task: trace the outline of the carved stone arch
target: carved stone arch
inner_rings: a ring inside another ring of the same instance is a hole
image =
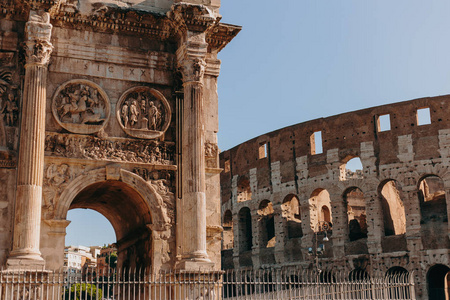
[[[162,207],[163,201],[161,197],[152,186],[143,179],[137,175],[128,171],[120,169],[120,177],[118,180],[131,186],[142,198],[151,212],[152,220],[156,230],[164,230],[169,226],[170,220],[166,212],[164,212]],[[81,175],[75,178],[62,192],[58,202],[55,214],[55,219],[61,220],[66,218],[70,205],[77,195],[87,187],[93,184],[107,180],[107,172],[105,168],[93,170],[85,174]]]
[[[360,189],[365,195],[377,190],[377,188],[380,182],[378,179],[371,177],[373,178],[357,179],[350,179],[346,181],[341,181],[336,185],[339,187],[339,191],[341,195],[345,195],[344,194],[349,188],[356,187]]]

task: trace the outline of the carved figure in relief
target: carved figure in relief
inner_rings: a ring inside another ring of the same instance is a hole
[[[152,100],[149,104],[150,108],[149,109],[149,116],[150,124],[149,129],[157,130],[158,122],[158,121],[160,118],[160,113],[158,109],[154,104]]]
[[[69,181],[73,176],[75,174],[70,174],[70,170],[69,165],[65,164],[50,164],[47,168],[44,179],[44,188],[43,192],[44,198],[44,208],[48,211],[45,213],[52,213],[57,199],[62,191],[67,185]]]
[[[17,107],[14,94],[12,92],[8,92],[8,97],[5,103],[4,107],[2,111],[2,115],[4,115],[6,120],[6,124],[9,126],[13,126],[17,117],[18,107]]]
[[[125,127],[128,127],[128,111],[129,113],[128,105],[128,101],[126,101],[122,107],[121,110],[121,114],[123,122]]]
[[[168,165],[173,164],[174,156],[174,145],[156,141],[131,141],[127,140],[121,141],[116,141],[90,136],[82,136],[55,134],[45,136],[45,150],[48,155],[63,156],[73,158],[85,158],[97,160],[106,160],[132,162],[137,162]]]
[[[131,103],[132,103],[130,107],[130,112],[131,118],[130,122],[131,126],[134,126],[138,121],[138,117],[140,113],[138,109],[137,102],[136,100],[132,100]]]
[[[57,91],[53,99],[52,111],[55,118],[62,127],[72,132],[79,133],[90,133],[97,132],[103,128],[109,115],[109,102],[105,93],[95,83],[85,80],[72,80],[62,85]]]
[[[167,101],[161,93],[153,89],[145,87],[137,87],[129,90],[124,93],[118,101],[116,115],[119,123],[125,132],[132,136],[142,138],[146,138],[148,139],[160,137],[167,129],[170,123],[170,115],[171,117],[170,107]]]

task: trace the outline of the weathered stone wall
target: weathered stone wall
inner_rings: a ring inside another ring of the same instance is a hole
[[[217,143],[218,115],[217,78],[221,69],[217,54],[240,30],[239,26],[221,24],[218,12],[220,1],[176,1],[172,0],[120,1],[69,0],[64,1],[7,1],[0,3],[0,195],[0,264],[13,269],[43,267],[52,270],[62,267],[68,210],[75,208],[94,209],[109,220],[116,233],[119,267],[150,267],[154,272],[176,268],[185,270],[220,269],[221,232],[219,175],[220,171]]]
[[[321,214],[316,200],[321,190],[329,192],[332,229],[327,231],[330,242],[321,242],[325,232],[318,230],[319,242],[325,244],[325,253],[320,258],[320,267],[325,268],[345,268],[349,272],[355,269],[384,272],[397,265],[415,274],[419,298],[426,296],[427,273],[433,265],[440,264],[449,266],[449,226],[447,218],[450,198],[450,130],[449,107],[450,95],[420,99],[376,107],[301,123],[262,135],[221,153],[220,164],[224,171],[221,175],[221,186],[222,214],[231,210],[233,218],[234,242],[233,256],[228,249],[223,252],[223,266],[227,268],[249,266],[248,262],[244,265],[239,245],[242,245],[239,212],[244,208],[249,208],[251,213],[252,231],[247,238],[253,240],[251,251],[243,253],[251,258],[251,265],[257,268],[267,266],[267,255],[273,255],[275,259],[268,264],[279,266],[299,263],[306,268],[314,268],[313,256],[308,255],[308,247],[314,247],[315,239],[314,229]],[[274,209],[276,243],[271,249],[257,243],[262,234],[258,212],[261,202],[270,201]],[[302,237],[289,238],[287,225],[290,217],[283,202],[293,198],[299,200]],[[345,164],[351,159],[360,158],[363,168],[362,173],[350,176],[346,175]],[[431,124],[418,125],[417,109],[430,108]],[[321,130],[323,153],[316,153],[312,135]],[[247,179],[250,198],[240,197],[241,191],[246,189],[239,186],[243,178]],[[379,116],[388,114],[390,118],[390,130],[382,130],[386,124],[379,124]],[[425,192],[424,185],[435,191],[428,202],[419,196]],[[267,148],[266,155],[261,155],[261,148],[264,144]],[[440,182],[442,188],[436,188],[435,181]],[[389,203],[382,204],[383,194]],[[359,232],[351,226],[355,223]],[[355,202],[354,197],[363,197]],[[354,215],[357,220],[350,223]]]

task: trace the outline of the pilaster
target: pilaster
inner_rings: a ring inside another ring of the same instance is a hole
[[[44,262],[39,249],[40,243],[41,212],[44,157],[45,125],[46,85],[49,58],[53,48],[50,41],[52,27],[49,14],[44,12],[40,13],[31,11],[29,19],[25,27],[26,35],[25,44],[26,60],[21,123],[20,132],[20,141],[18,165],[17,188],[14,227],[13,248],[7,261],[8,268],[21,267],[19,268],[42,266]]]

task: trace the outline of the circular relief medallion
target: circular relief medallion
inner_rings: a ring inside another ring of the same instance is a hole
[[[52,113],[58,123],[65,129],[73,133],[88,134],[94,133],[99,131],[104,127],[110,116],[110,106],[108,98],[105,92],[96,84],[90,81],[81,79],[77,80],[72,80],[65,83],[58,88],[53,98],[52,105]]]
[[[140,86],[142,87],[135,87],[128,90],[121,96],[116,107],[116,116],[119,123],[123,130],[130,136],[146,139],[154,139],[162,136],[169,126],[171,118],[171,110],[168,102],[164,96],[158,91],[152,88]]]

